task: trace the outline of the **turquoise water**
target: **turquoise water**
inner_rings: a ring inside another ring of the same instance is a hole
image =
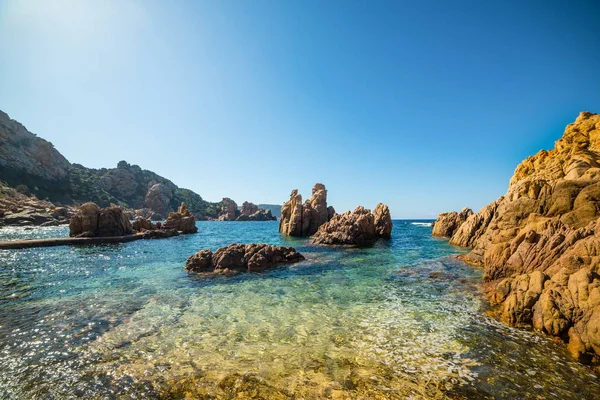
[[[394,221],[393,239],[369,249],[324,248],[311,246],[307,240],[282,237],[277,231],[277,222],[198,222],[199,234],[173,238],[108,245],[0,251],[0,399],[88,398],[92,399],[161,398],[367,399],[444,398],[508,398],[588,399],[600,397],[600,382],[592,370],[569,359],[563,346],[533,332],[509,328],[488,317],[478,287],[482,273],[448,256],[464,251],[430,236],[431,227],[409,221]],[[244,274],[231,278],[187,275],[183,269],[187,257],[204,248],[214,249],[232,243],[262,242],[295,246],[308,259],[298,264],[278,267],[261,274]],[[26,231],[22,228],[0,229],[0,240],[68,235],[68,227],[50,227]]]

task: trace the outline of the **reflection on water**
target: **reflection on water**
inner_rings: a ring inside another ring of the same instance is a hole
[[[256,223],[199,222],[199,234],[163,240],[141,241],[116,245],[19,250],[0,252],[0,398],[190,398],[379,398],[384,399],[403,398],[592,398],[600,396],[600,382],[589,368],[570,361],[563,347],[531,332],[506,327],[487,317],[476,286],[481,273],[448,256],[459,250],[431,237],[427,226],[396,221],[392,240],[370,249],[331,249],[310,246],[305,239],[287,239],[278,235],[276,222]],[[182,270],[186,257],[203,248],[213,249],[234,242],[263,242],[296,246],[308,261],[258,274],[244,274],[232,278],[189,276]],[[66,235],[64,226],[53,232]]]

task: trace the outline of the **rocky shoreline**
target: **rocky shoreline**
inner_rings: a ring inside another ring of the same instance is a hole
[[[487,295],[491,303],[498,306],[500,318],[509,325],[528,326],[565,341],[572,356],[582,362],[598,364],[600,360],[600,115],[583,112],[565,131],[551,151],[543,150],[523,161],[516,169],[506,194],[475,213],[468,209],[440,215],[433,226],[433,235],[449,238],[451,244],[472,248],[471,252],[460,257],[463,261],[483,268]]]

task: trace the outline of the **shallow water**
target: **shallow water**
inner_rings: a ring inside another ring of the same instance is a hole
[[[448,256],[463,251],[430,236],[431,227],[414,221],[394,221],[393,239],[369,249],[320,248],[309,245],[308,240],[284,238],[277,231],[277,222],[198,222],[199,233],[175,238],[96,246],[0,251],[0,398],[280,398],[475,398],[588,399],[600,397],[600,380],[588,367],[570,361],[564,347],[532,332],[506,327],[487,317],[477,286],[482,273]],[[257,274],[243,274],[232,278],[188,276],[183,270],[186,258],[200,249],[220,247],[235,242],[262,242],[294,246],[307,257],[307,261]],[[15,228],[0,230],[0,240],[68,235],[68,227],[54,227],[31,231]]]

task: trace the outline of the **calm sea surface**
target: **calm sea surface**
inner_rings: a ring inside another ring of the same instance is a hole
[[[417,221],[394,221],[393,239],[369,249],[326,248],[311,246],[308,239],[285,238],[278,233],[277,222],[198,222],[199,234],[113,245],[0,251],[0,399],[252,398],[273,399],[403,399],[407,398],[586,399],[600,398],[600,379],[587,367],[571,361],[563,347],[533,332],[506,327],[486,316],[486,306],[477,288],[482,272],[449,257],[464,251],[430,236],[431,227]],[[234,242],[291,245],[304,254],[308,260],[291,266],[281,266],[260,274],[242,274],[233,278],[189,276],[183,269],[187,257],[204,248],[216,249]],[[68,236],[68,227],[28,229],[8,228],[0,229],[0,240]]]

